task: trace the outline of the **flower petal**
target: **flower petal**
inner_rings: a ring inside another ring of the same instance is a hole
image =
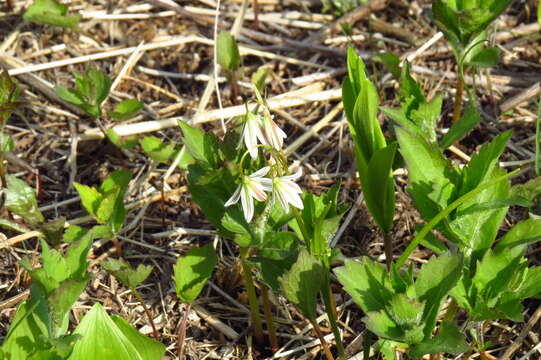
[[[253,216],[254,212],[254,206],[252,198],[250,197],[248,189],[244,186],[243,186],[241,194],[241,200],[244,216],[247,222],[250,222]]]
[[[258,180],[261,185],[265,191],[269,191],[269,192],[273,190],[273,180],[269,178],[258,178]]]
[[[264,176],[270,171],[270,166],[266,166],[258,170],[250,175],[248,176],[251,178],[263,177]]]
[[[258,182],[253,180],[247,180],[245,184],[245,185],[249,192],[250,196],[254,198],[259,201],[264,201],[268,198],[264,190],[262,185]]]
[[[226,207],[230,206],[238,202],[240,197],[242,186],[242,185],[238,187],[237,188],[233,194],[227,201],[225,204],[225,208]]]
[[[284,176],[280,179],[291,180],[297,180],[301,177],[303,173],[302,168],[299,167],[297,171],[293,174],[285,176]]]

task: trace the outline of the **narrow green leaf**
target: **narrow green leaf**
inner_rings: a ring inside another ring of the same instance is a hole
[[[86,71],[86,76],[89,80],[92,85],[91,99],[93,100],[93,104],[99,108],[108,95],[111,87],[112,82],[110,78],[106,73],[101,70],[93,68],[91,68]]]
[[[4,191],[5,195],[5,207],[12,212],[20,216],[31,226],[36,227],[45,220],[38,207],[35,191],[23,181],[17,178],[13,175],[6,176],[7,187]]]
[[[85,103],[85,100],[81,93],[80,93],[76,90],[72,89],[62,86],[56,86],[55,89],[56,94],[63,100],[72,104],[77,105],[81,105]]]
[[[384,148],[376,151],[373,155],[368,165],[367,173],[361,176],[361,183],[367,206],[374,219],[382,231],[386,233],[390,231],[392,227],[395,207],[395,202],[394,185],[392,173],[392,168],[397,147],[396,142]]]
[[[238,69],[240,65],[241,59],[239,50],[235,39],[233,35],[226,31],[220,31],[217,38],[217,61],[225,70],[230,71],[234,71]]]
[[[325,269],[319,260],[305,249],[301,249],[297,259],[289,271],[284,274],[280,279],[281,286],[284,296],[296,306],[302,313],[306,317],[311,320],[315,320],[317,316],[316,309],[317,295],[321,289],[321,282],[325,275]]]
[[[209,280],[218,261],[212,243],[210,243],[202,247],[194,247],[184,256],[180,256],[174,268],[174,275],[175,279],[177,296],[183,301],[190,304],[197,298],[208,280]]]
[[[89,214],[91,214],[95,219],[97,216],[97,212],[100,204],[102,200],[102,195],[94,188],[81,184],[74,182],[74,186],[76,190],[79,194],[83,206]]]
[[[441,142],[441,148],[445,149],[450,146],[457,141],[467,134],[479,123],[481,119],[480,115],[475,108],[469,107],[465,110],[463,115],[458,122],[454,123],[452,127],[449,130],[444,136]]]
[[[130,289],[133,290],[138,286],[144,281],[145,281],[152,271],[154,267],[147,265],[139,264],[135,270],[127,263],[120,260],[109,259],[100,265],[108,272],[114,276],[123,284]]]

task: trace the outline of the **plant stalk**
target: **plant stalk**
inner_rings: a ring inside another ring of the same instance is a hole
[[[390,270],[392,265],[393,259],[393,251],[392,238],[390,233],[388,232],[384,232],[383,236],[384,242],[384,251],[385,253],[387,270]]]
[[[336,321],[337,317],[337,311],[330,285],[330,281],[329,277],[327,282],[329,285],[327,288],[328,291],[323,290],[322,295],[324,302],[325,308],[333,334],[335,339],[339,357],[340,360],[346,360],[344,347],[342,341],[340,332]]]
[[[255,289],[254,282],[251,271],[251,266],[245,261],[249,254],[249,249],[247,248],[241,247],[240,252],[241,258],[241,262],[242,270],[249,301],[251,316],[252,321],[254,329],[254,336],[257,344],[261,346],[264,342],[263,337],[263,330],[259,310],[259,304],[256,293]]]
[[[461,75],[461,70],[460,68],[458,69],[459,75],[457,76],[456,89],[455,100],[453,110],[453,124],[455,124],[459,121],[462,111],[462,101],[464,85],[463,82],[463,78]]]
[[[334,358],[322,333],[316,321],[311,319],[310,321],[319,339],[327,360],[334,360]]]
[[[187,304],[187,306],[184,312],[179,328],[177,342],[177,348],[178,356],[179,360],[182,360],[184,356],[184,342],[186,333],[187,323],[188,317],[191,310],[191,304]]]
[[[540,146],[541,118],[541,96],[540,96],[538,105],[538,109],[536,122],[535,139],[535,172],[536,176],[540,176],[541,174],[540,163]]]
[[[154,321],[150,312],[144,301],[138,291],[135,288],[131,289],[131,290],[133,294],[138,301],[142,306],[150,324],[152,328],[154,338],[158,340],[159,336],[159,335],[155,326]]]
[[[521,170],[517,169],[512,172],[481,185],[460,197],[438,214],[420,230],[404,251],[397,261],[395,266],[399,268],[404,264],[413,251],[419,244],[422,240],[435,226],[463,203],[467,201],[486,189],[487,189],[501,181],[506,180]]]
[[[264,314],[267,326],[269,342],[271,350],[274,353],[278,351],[279,347],[275,329],[274,324],[273,314],[272,314],[268,292],[269,290],[268,286],[262,283],[261,288],[261,295],[263,302]]]

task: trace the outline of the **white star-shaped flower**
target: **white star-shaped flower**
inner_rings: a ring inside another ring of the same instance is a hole
[[[287,136],[283,130],[275,123],[269,115],[263,117],[262,121],[263,123],[263,129],[266,142],[266,145],[269,145],[275,149],[279,151],[281,150],[284,142],[284,140]]]
[[[277,177],[273,179],[273,192],[280,202],[285,212],[288,213],[289,211],[289,204],[299,209],[303,210],[303,204],[301,196],[302,190],[294,181],[298,179],[302,176],[302,170],[303,169],[299,168],[296,173],[287,176]]]
[[[257,142],[258,138],[262,144],[266,144],[266,140],[263,131],[263,122],[260,115],[251,111],[246,114],[245,121],[242,138],[243,138],[247,149],[250,155],[253,159],[257,158],[258,153]]]
[[[272,179],[263,177],[269,172],[270,168],[271,167],[267,166],[259,170],[248,176],[244,176],[241,183],[232,196],[225,204],[226,207],[237,203],[240,198],[245,219],[248,223],[252,220],[254,213],[254,207],[253,198],[259,201],[265,201],[267,198],[265,191],[272,191]]]

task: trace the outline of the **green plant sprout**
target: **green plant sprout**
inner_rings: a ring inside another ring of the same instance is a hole
[[[220,31],[216,40],[217,61],[220,66],[225,70],[227,78],[231,85],[232,90],[231,95],[233,102],[237,102],[237,98],[240,93],[238,85],[238,78],[241,67],[241,57],[235,37],[230,33],[226,31]]]
[[[75,79],[75,88],[70,88],[63,86],[56,86],[55,91],[61,99],[74,105],[79,108],[96,121],[98,125],[105,135],[115,146],[126,149],[133,149],[137,143],[136,139],[132,137],[124,139],[119,136],[113,129],[106,129],[101,122],[102,114],[102,107],[109,94],[111,88],[112,82],[109,76],[104,72],[98,69],[92,68],[88,68],[84,75],[74,71],[73,75]],[[116,104],[108,114],[112,120],[118,122],[127,120],[135,116],[143,107],[143,103],[135,99],[126,99]]]
[[[116,170],[108,176],[98,188],[91,187],[78,183],[74,183],[75,188],[79,194],[83,206],[88,213],[100,224],[106,224],[110,231],[110,237],[115,245],[118,256],[122,256],[122,248],[117,236],[124,223],[126,214],[124,203],[125,193],[132,175],[128,170]]]
[[[183,347],[187,325],[188,317],[193,303],[197,298],[205,285],[212,275],[214,269],[218,261],[212,243],[210,243],[202,247],[192,247],[185,256],[180,256],[174,268],[174,276],[176,287],[176,292],[179,299],[187,304],[180,324],[177,342],[178,346],[178,358],[183,359]]]
[[[113,259],[109,259],[100,265],[109,273],[119,280],[123,284],[128,287],[137,300],[141,305],[145,313],[152,328],[154,338],[158,339],[159,337],[152,315],[144,300],[136,288],[138,286],[148,278],[154,267],[141,264],[138,265],[136,269],[132,269],[130,265],[122,261]]]
[[[68,5],[62,3],[57,0],[35,0],[26,10],[23,16],[25,20],[41,24],[46,24],[54,26],[58,26],[71,29],[77,29],[81,19],[81,15],[68,15]]]
[[[468,68],[475,69],[479,67],[491,67],[497,64],[499,56],[498,48],[484,47],[487,40],[487,27],[508,7],[512,0],[435,0],[432,4],[432,9],[434,20],[452,47],[457,64],[457,76],[455,100],[453,112],[453,123],[459,122],[462,111],[462,97],[465,84],[464,74]],[[470,92],[470,100],[476,107],[475,95]]]
[[[387,145],[377,118],[379,101],[376,89],[366,75],[364,62],[357,56],[352,48],[348,48],[347,62],[348,68],[348,76],[343,80],[342,89],[342,97],[351,135],[354,143],[354,152],[362,190],[367,207],[374,220],[384,235],[384,246],[387,265],[389,269],[393,260],[392,241],[389,234],[392,229],[395,206],[395,194],[392,168],[397,147],[396,144]]]

